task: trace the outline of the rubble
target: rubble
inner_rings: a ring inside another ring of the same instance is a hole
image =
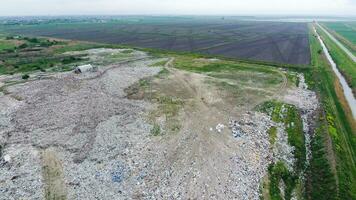
[[[123,90],[143,77],[156,75],[161,69],[156,67],[148,67],[157,60],[147,59],[119,65],[119,68],[111,67],[109,72],[95,78],[89,78],[68,72],[53,74],[50,79],[43,79],[10,86],[6,88],[11,95],[0,96],[0,144],[3,148],[3,155],[10,155],[10,163],[0,159],[0,199],[22,199],[30,197],[34,199],[44,199],[44,184],[42,178],[42,169],[41,156],[37,151],[50,147],[54,149],[62,164],[68,199],[109,199],[120,198],[127,199],[133,196],[133,189],[137,182],[137,178],[132,173],[142,168],[140,158],[143,149],[150,140],[148,136],[151,126],[139,116],[151,106],[146,102],[128,100]],[[12,95],[18,96],[22,101],[15,100]],[[127,153],[123,154],[127,149],[131,149]]]
[[[237,145],[240,145],[240,149],[241,153],[239,153],[233,158],[235,165],[235,170],[232,176],[236,178],[236,182],[232,183],[234,187],[234,192],[240,194],[237,199],[260,199],[259,187],[261,179],[268,173],[267,170],[269,164],[273,162],[273,154],[270,149],[269,137],[267,131],[274,123],[270,118],[270,117],[265,114],[257,112],[247,112],[241,116],[238,120],[230,120],[229,127],[232,133],[232,136],[237,139]]]
[[[6,163],[10,163],[11,161],[11,156],[9,155],[4,155],[4,157],[3,158]]]
[[[301,73],[298,74],[299,83],[298,87],[293,89],[288,90],[286,94],[283,98],[283,101],[294,105],[301,110],[301,117],[303,125],[303,129],[305,137],[306,155],[306,167],[308,167],[311,156],[311,144],[312,133],[310,127],[314,121],[315,113],[319,106],[319,102],[315,92],[307,89],[308,87],[305,81],[304,75]]]

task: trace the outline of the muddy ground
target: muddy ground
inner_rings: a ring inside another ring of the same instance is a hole
[[[78,75],[71,72],[53,74],[46,78],[6,87],[6,92],[0,95],[0,144],[2,148],[0,166],[0,199],[50,199],[55,197],[61,199],[255,199],[259,199],[261,179],[266,175],[268,165],[274,160],[267,132],[272,125],[276,126],[267,115],[253,111],[254,107],[264,101],[281,95],[287,88],[285,77],[279,77],[282,81],[268,87],[259,86],[251,82],[233,96],[218,83],[222,81],[213,76],[182,71],[174,68],[172,60],[164,67],[169,73],[162,78],[153,78],[148,92],[130,99],[134,94],[128,95],[126,90],[143,78],[157,76],[164,66],[151,67],[160,60],[139,52],[139,56],[125,62],[101,67],[97,72],[84,73]],[[157,111],[161,106],[151,98],[157,95],[179,99],[183,102],[174,116],[167,117],[167,113]],[[234,137],[229,126],[230,120],[237,120],[246,134],[242,137]],[[293,88],[288,88],[288,100],[298,102],[306,99],[293,94]],[[156,122],[161,133],[153,137],[152,131]],[[178,123],[177,129],[170,129],[170,123]],[[238,98],[247,94],[251,94],[242,99]],[[237,87],[238,82],[231,81]],[[217,129],[218,124],[224,125]],[[280,132],[281,137],[286,133]]]

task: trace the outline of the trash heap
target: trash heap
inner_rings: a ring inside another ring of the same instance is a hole
[[[240,137],[243,135],[243,131],[242,133],[241,128],[238,122],[239,121],[234,120],[230,120],[229,124],[229,128],[231,129],[233,137],[236,138]]]

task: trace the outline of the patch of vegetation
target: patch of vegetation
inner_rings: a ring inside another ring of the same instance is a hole
[[[82,51],[94,48],[103,48],[107,46],[108,45],[102,44],[93,43],[77,42],[73,42],[63,45],[59,46],[61,47],[55,49],[54,52],[58,54],[67,52],[72,51]]]
[[[306,159],[305,140],[304,136],[303,127],[299,111],[295,106],[275,101],[268,101],[256,107],[257,111],[263,112],[271,116],[272,120],[279,123],[283,123],[286,131],[288,135],[288,140],[289,144],[295,148],[294,155],[296,162],[294,167],[295,173],[301,172],[304,168]]]
[[[48,71],[45,69],[50,69],[54,71],[61,71],[70,70],[74,67],[73,63],[81,63],[86,60],[82,58],[86,55],[78,55],[74,56],[63,54],[58,54],[54,52],[56,48],[66,46],[66,43],[59,41],[54,40],[50,40],[42,38],[13,37],[7,36],[8,40],[0,40],[1,41],[9,42],[19,45],[13,47],[12,51],[0,51],[0,74],[8,74],[23,73],[27,73],[38,70],[43,72]],[[52,48],[53,44],[57,47]]]
[[[61,62],[64,64],[68,64],[80,61],[82,61],[82,59],[78,57],[72,56],[68,56],[70,57],[66,57],[62,59],[61,58]]]
[[[158,74],[157,76],[160,78],[167,77],[165,76],[169,75],[170,72],[168,72],[170,71],[165,68],[163,68]]]
[[[169,61],[165,60],[164,60],[157,62],[150,65],[152,67],[165,66],[165,64]]]
[[[292,196],[291,196],[293,191],[296,186],[298,177],[293,174],[293,173],[289,172],[287,168],[283,162],[278,162],[270,165],[268,169],[270,180],[269,189],[270,199],[273,200],[283,200],[282,195],[281,196],[282,191],[280,191],[279,186],[280,182],[283,181],[285,185],[285,191],[283,191],[285,195],[284,198],[286,200],[290,200]]]
[[[63,171],[61,162],[56,155],[54,151],[50,150],[44,150],[42,157],[43,166],[43,170],[42,170],[45,187],[45,199],[48,200],[65,200],[67,199],[67,195],[65,185],[63,178]]]
[[[277,127],[272,126],[268,131],[269,138],[270,144],[274,145],[273,144],[275,143],[277,135]]]
[[[134,50],[130,49],[126,49],[120,52],[123,54],[130,54],[134,52]]]
[[[289,83],[294,86],[298,87],[299,85],[300,80],[299,79],[296,73],[290,72],[285,74],[287,75],[286,76],[288,80],[288,84]]]
[[[183,101],[179,99],[171,97],[165,96],[159,96],[156,100],[159,104],[159,109],[167,118],[177,116],[180,109],[183,104]]]
[[[16,45],[11,41],[4,40],[0,40],[0,53],[3,52],[13,51],[15,49]]]
[[[321,106],[322,112],[318,120],[318,124],[312,144],[313,154],[315,154],[310,161],[309,174],[307,188],[308,199],[316,199],[312,197],[320,199],[356,199],[356,165],[355,163],[356,141],[352,125],[354,122],[351,114],[342,105],[335,88],[336,78],[328,62],[323,54],[318,54],[317,50],[322,48],[311,28],[309,40],[311,48],[312,66],[311,70],[307,72],[305,77],[311,85],[318,93],[322,104]]]
[[[159,125],[155,123],[154,122],[152,129],[150,130],[150,134],[154,136],[157,136],[161,134],[161,129]]]
[[[27,74],[23,74],[25,75],[22,75],[22,79],[26,80],[31,77]]]
[[[309,167],[307,173],[308,177],[306,185],[310,185],[310,187],[306,187],[307,199],[338,199],[337,194],[337,187],[335,177],[332,171],[331,167],[327,158],[327,151],[325,146],[328,135],[325,135],[326,130],[324,125],[319,125],[319,128],[315,132],[314,137],[311,144],[312,156]]]
[[[349,57],[336,43],[331,40],[329,36],[327,36],[325,32],[318,27],[317,30],[319,34],[322,38],[325,44],[326,45],[331,56],[337,65],[338,68],[343,75],[355,94],[356,94],[356,63],[351,59]]]

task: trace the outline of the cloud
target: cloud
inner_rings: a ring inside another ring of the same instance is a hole
[[[356,0],[44,0],[0,0],[0,15],[64,15],[87,14],[106,14],[110,15],[131,14],[193,14],[228,15],[250,15],[265,14],[288,15],[355,15],[356,5]]]

